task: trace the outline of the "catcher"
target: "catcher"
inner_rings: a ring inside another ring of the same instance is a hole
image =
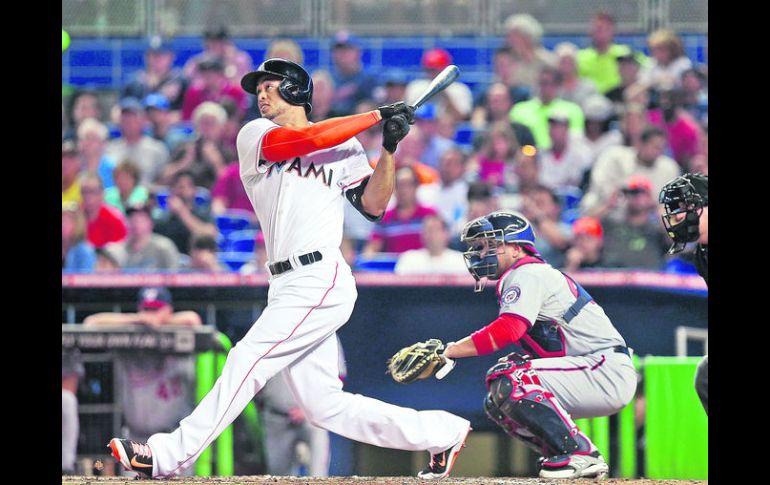
[[[464,254],[467,267],[476,280],[475,292],[480,292],[488,279],[497,281],[497,295],[500,306],[499,317],[488,325],[457,342],[444,345],[437,338],[403,349],[389,360],[389,371],[396,381],[406,383],[433,375],[442,378],[453,368],[455,358],[492,354],[508,346],[513,350],[486,373],[487,393],[484,403],[485,413],[511,436],[522,440],[542,455],[538,462],[541,478],[602,478],[608,475],[608,465],[590,439],[578,429],[573,419],[610,415],[622,409],[633,397],[636,387],[636,374],[630,356],[630,350],[603,310],[579,284],[544,261],[535,248],[535,235],[529,220],[516,212],[496,211],[467,223],[462,232],[462,240],[468,247]]]

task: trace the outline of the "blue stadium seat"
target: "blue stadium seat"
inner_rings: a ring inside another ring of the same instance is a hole
[[[472,127],[470,123],[462,123],[457,126],[455,134],[454,141],[459,145],[467,146],[471,146],[475,135],[477,130]]]
[[[221,234],[222,234],[226,239],[231,232],[243,230],[249,228],[251,224],[251,214],[249,211],[233,209],[228,211],[221,215],[215,217],[215,224]]]
[[[695,265],[680,258],[674,258],[664,264],[663,271],[667,273],[686,274],[697,274],[697,269]]]
[[[195,205],[198,207],[205,207],[211,205],[211,195],[210,190],[204,187],[197,187],[196,191],[195,200]]]
[[[167,204],[169,193],[167,188],[163,188],[156,192],[156,198],[157,206],[160,210],[165,211],[167,207]]]
[[[256,245],[256,238],[259,231],[252,229],[247,229],[230,232],[227,238],[227,250],[233,252],[254,253]]]
[[[367,256],[359,255],[355,263],[355,270],[360,271],[387,272],[393,272],[395,266],[399,255],[396,253],[379,253],[372,256]]]
[[[239,271],[242,266],[254,259],[254,255],[249,253],[235,252],[224,252],[218,254],[218,260],[223,264],[231,271],[235,272]]]

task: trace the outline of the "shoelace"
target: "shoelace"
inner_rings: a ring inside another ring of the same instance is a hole
[[[150,448],[147,444],[137,443],[139,442],[130,441],[133,452],[138,455],[147,457],[151,457],[151,452]]]

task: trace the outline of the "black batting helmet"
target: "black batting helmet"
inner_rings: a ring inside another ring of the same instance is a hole
[[[280,58],[272,58],[266,60],[254,71],[246,74],[241,80],[241,86],[247,92],[256,95],[256,88],[262,77],[269,75],[282,78],[279,88],[279,92],[282,98],[291,104],[303,106],[308,115],[312,109],[313,80],[308,72],[299,65],[291,61]]]

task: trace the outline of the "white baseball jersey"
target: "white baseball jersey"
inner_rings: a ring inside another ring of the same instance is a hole
[[[539,261],[534,258],[527,258],[502,275],[498,283],[498,294],[500,305],[500,313],[512,313],[526,318],[533,326],[520,341],[523,347],[533,351],[540,357],[558,357],[566,355],[584,355],[602,349],[626,345],[624,340],[612,324],[602,308],[593,299],[572,317],[565,315],[578,299],[580,291],[575,282],[562,273],[546,263],[530,262]],[[540,333],[535,326],[545,326],[546,333]],[[555,330],[550,328],[555,324]]]
[[[302,254],[322,248],[337,248],[341,245],[344,214],[344,191],[356,187],[373,172],[361,143],[354,137],[332,148],[319,150],[295,159],[273,163],[257,159],[264,136],[278,125],[267,119],[257,119],[244,126],[237,137],[241,179],[259,220],[264,235],[268,259],[272,262],[285,260],[292,254]]]
[[[189,468],[203,451],[240,413],[267,381],[280,373],[309,421],[319,427],[350,439],[382,447],[438,453],[456,444],[468,434],[470,422],[444,411],[416,411],[344,391],[340,375],[338,340],[335,333],[350,318],[357,295],[354,278],[340,251],[343,223],[344,192],[360,185],[372,172],[361,144],[354,137],[334,147],[277,163],[257,159],[264,135],[279,126],[264,118],[244,125],[237,138],[241,179],[254,208],[265,236],[267,254],[270,262],[291,261],[292,269],[271,278],[267,306],[249,331],[230,351],[223,371],[212,389],[173,433],[157,433],[147,440],[153,454],[153,477],[171,477]],[[297,264],[297,256],[314,251],[322,252],[322,259],[306,265]]]

